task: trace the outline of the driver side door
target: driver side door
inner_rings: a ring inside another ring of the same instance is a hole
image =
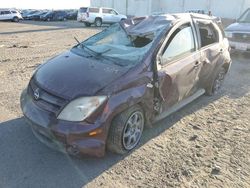
[[[195,32],[194,28],[191,23],[186,23],[175,28],[170,31],[171,35],[166,40],[165,44],[161,47],[160,52],[158,55],[159,62],[157,64],[158,73],[159,93],[163,101],[162,106],[162,111],[167,111],[171,107],[178,103],[184,99],[194,94],[198,89],[199,78],[199,74],[201,70],[201,59],[199,51],[197,49],[197,36]]]

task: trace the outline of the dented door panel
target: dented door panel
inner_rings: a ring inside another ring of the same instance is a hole
[[[199,77],[199,73],[201,69],[200,57],[200,53],[196,51],[196,53],[191,55],[187,57],[172,63],[165,66],[160,70],[158,75],[159,77],[159,88],[161,96],[165,104],[164,106],[165,106],[164,110],[166,110],[170,107],[177,103],[193,94],[198,89]]]

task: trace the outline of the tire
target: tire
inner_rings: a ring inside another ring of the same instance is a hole
[[[19,18],[18,17],[14,17],[13,20],[13,22],[19,22]]]
[[[220,67],[215,75],[214,79],[213,79],[212,83],[208,88],[206,91],[206,93],[208,96],[212,96],[218,93],[221,88],[221,87],[223,84],[226,74],[227,71],[226,70],[224,67]]]
[[[101,27],[102,23],[102,19],[100,18],[96,18],[94,24],[95,22],[95,26],[100,27]]]
[[[125,154],[134,149],[138,144],[141,138],[144,126],[145,120],[143,112],[140,106],[136,105],[132,107],[116,116],[112,122],[111,127],[110,126],[107,142],[107,149],[112,152],[114,153],[121,154]]]
[[[90,23],[86,23],[85,21],[85,26],[88,27],[92,26],[91,25]]]

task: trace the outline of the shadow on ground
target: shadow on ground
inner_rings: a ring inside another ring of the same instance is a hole
[[[126,157],[117,155],[108,152],[105,157],[100,159],[88,157],[81,159],[72,158],[64,154],[52,150],[39,142],[33,135],[29,127],[23,118],[18,118],[6,122],[0,123],[0,147],[1,151],[0,160],[0,187],[59,187],[63,188],[74,187],[81,187],[94,179],[108,169]],[[244,57],[239,63],[233,64],[232,69],[225,84],[225,86],[219,95],[212,97],[203,96],[185,107],[181,110],[165,119],[155,124],[153,128],[145,130],[141,143],[139,148],[153,138],[172,127],[177,122],[184,117],[195,112],[222,97],[239,98],[243,97],[249,90],[250,76],[249,78],[250,66]],[[246,76],[241,78],[236,75],[243,74],[244,69],[246,72]]]

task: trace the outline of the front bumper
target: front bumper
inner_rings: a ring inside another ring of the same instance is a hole
[[[232,52],[236,51],[243,52],[250,52],[250,43],[237,42],[233,41],[229,41],[229,42],[231,49]]]
[[[100,157],[105,154],[105,143],[106,137],[105,128],[106,124],[98,121],[95,123],[91,124],[84,122],[70,122],[57,119],[54,114],[40,108],[36,105],[33,98],[27,94],[27,90],[24,90],[21,96],[21,108],[25,117],[28,123],[31,127],[34,134],[41,142],[52,148],[75,156],[88,155]],[[94,132],[97,132],[97,134],[90,134]]]

